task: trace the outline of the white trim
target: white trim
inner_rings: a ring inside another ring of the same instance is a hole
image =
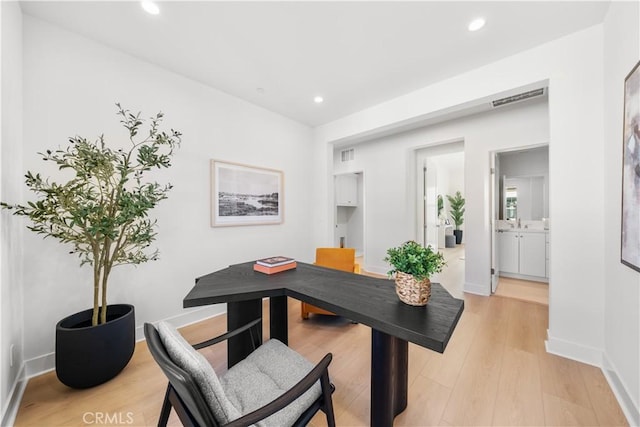
[[[226,313],[226,305],[216,304],[188,310],[190,311],[183,313],[164,319],[160,319],[168,322],[177,328],[180,328],[195,323]],[[136,327],[136,342],[144,340],[144,326],[142,325]],[[156,324],[157,322],[151,322]]]
[[[51,352],[25,361],[25,377],[27,380],[31,378],[45,373],[54,370],[55,366],[55,353]]]
[[[634,401],[627,388],[621,378],[617,375],[617,370],[605,353],[603,356],[603,360],[602,371],[620,406],[630,426],[640,426],[640,409],[634,403]]]
[[[477,295],[486,296],[490,296],[490,286],[478,284],[471,283],[469,282],[465,282],[463,290],[463,292]]]
[[[573,360],[589,364],[600,368],[608,383],[630,426],[640,426],[640,408],[635,404],[633,399],[622,379],[618,374],[615,366],[610,360],[605,353],[598,349],[577,344],[555,338],[551,338],[548,329],[547,334],[549,338],[545,342],[547,352],[554,354]]]
[[[367,265],[363,265],[362,264],[361,269],[367,272],[387,276],[387,272],[389,268],[375,267],[377,266]]]
[[[187,312],[165,319],[176,327],[182,327],[188,325],[216,316],[226,313],[226,305],[223,311],[219,308],[220,304],[215,306],[208,306],[191,310]],[[55,369],[55,353],[51,352],[25,361],[24,366],[24,375],[27,380],[31,378],[51,371]],[[136,327],[136,342],[144,341],[143,325]]]
[[[602,350],[597,348],[586,346],[576,343],[556,338],[550,335],[549,331],[547,331],[548,338],[545,342],[546,351],[559,356],[574,360],[598,367],[602,367],[603,354]]]
[[[0,421],[0,426],[13,426],[17,415],[18,411],[27,383],[24,373],[25,371],[25,364],[23,363],[14,382],[8,395],[7,404],[3,411]]]

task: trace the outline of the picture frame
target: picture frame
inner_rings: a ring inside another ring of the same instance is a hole
[[[621,237],[621,262],[628,267],[640,272],[640,60],[625,78],[624,85],[623,141],[622,180]]]
[[[284,176],[283,171],[212,159],[210,163],[211,175],[211,227],[259,225],[281,224],[284,219]]]

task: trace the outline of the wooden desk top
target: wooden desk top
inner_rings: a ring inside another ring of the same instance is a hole
[[[185,308],[219,303],[234,302],[277,296],[288,296],[320,307],[385,333],[442,353],[445,348],[464,309],[464,301],[454,298],[438,283],[432,283],[431,296],[428,304],[423,307],[413,307],[401,302],[395,292],[395,283],[391,280],[375,278],[326,268],[299,262],[297,268],[272,275],[267,275],[253,271],[253,261],[232,266],[196,279],[196,284],[184,299],[182,304]]]

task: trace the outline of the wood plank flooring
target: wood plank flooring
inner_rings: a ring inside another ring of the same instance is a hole
[[[547,283],[524,280],[505,277],[499,277],[499,280],[495,295],[505,297],[519,299],[519,300],[533,302],[549,306],[549,284]]]
[[[544,347],[548,310],[546,306],[513,299],[465,295],[465,310],[444,355],[410,344],[409,350],[409,403],[406,410],[395,419],[395,426],[457,426],[468,425],[535,426],[548,425],[621,426],[628,425],[600,369],[546,353]],[[145,342],[139,342],[130,363],[120,375],[106,384],[87,390],[72,390],[59,383],[52,372],[29,380],[17,417],[16,426],[156,425],[166,385],[165,378],[149,354]],[[338,317],[313,316],[305,322],[299,318],[299,301],[289,300],[289,345],[316,363],[328,351],[335,355],[329,371],[337,390],[333,398],[338,426],[369,426],[370,364],[370,328]],[[197,342],[225,331],[226,319],[224,315],[183,328],[182,332],[190,342]],[[226,369],[226,347],[221,344],[206,350],[205,355],[219,373]],[[327,425],[322,413],[312,420],[313,427]],[[181,425],[173,413],[169,425]]]

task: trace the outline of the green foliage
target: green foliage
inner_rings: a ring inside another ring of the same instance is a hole
[[[443,198],[441,194],[440,193],[437,197],[437,215],[439,219],[444,208],[444,202]]]
[[[456,230],[458,230],[460,225],[462,225],[464,221],[464,216],[465,210],[464,206],[466,201],[458,190],[454,196],[447,195],[447,198],[450,204],[450,211],[451,217],[456,227]]]
[[[387,256],[384,261],[390,263],[394,268],[388,272],[389,276],[397,272],[402,272],[413,275],[418,280],[428,278],[433,274],[441,271],[446,264],[443,255],[435,250],[435,252],[429,247],[425,247],[414,241],[408,241],[398,247],[387,249]]]
[[[158,130],[164,115],[160,113],[150,119],[150,130],[144,138],[136,138],[144,123],[139,114],[133,114],[116,104],[122,125],[128,130],[130,148],[114,150],[106,146],[103,135],[93,142],[78,136],[70,138],[68,148],[41,153],[43,160],[54,162],[59,169],[72,172],[72,176],[66,183],[61,184],[42,178],[40,174],[29,171],[25,174],[27,188],[38,195],[38,199],[25,205],[1,203],[2,208],[11,209],[15,215],[28,217],[32,224],[27,228],[46,237],[52,237],[72,246],[70,253],[79,255],[81,265],[88,264],[94,267],[94,301],[93,324],[104,323],[106,319],[107,296],[107,283],[112,267],[125,264],[137,264],[157,259],[158,251],[149,251],[149,246],[156,238],[156,221],[148,217],[149,211],[166,198],[172,186],[144,181],[145,173],[155,168],[168,168],[174,149],[179,146],[181,133],[172,129],[169,134]],[[98,323],[98,312],[101,305],[100,318]]]

